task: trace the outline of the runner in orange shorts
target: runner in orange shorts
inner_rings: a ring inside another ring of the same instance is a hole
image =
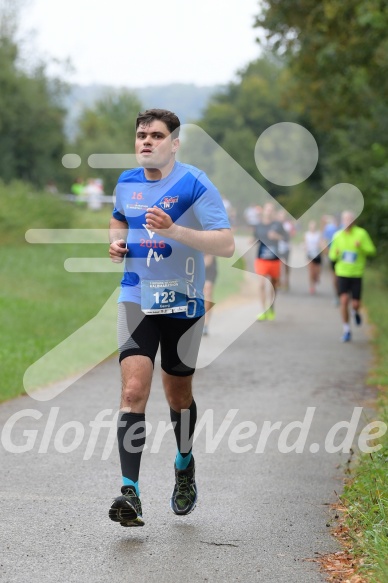
[[[280,221],[275,220],[275,209],[273,203],[266,203],[263,208],[262,221],[255,229],[255,236],[258,241],[257,257],[255,261],[255,271],[258,275],[265,276],[260,278],[259,287],[259,295],[262,306],[262,310],[257,317],[258,321],[275,319],[274,300],[270,305],[270,298],[267,297],[267,283],[266,278],[272,284],[275,294],[280,282],[281,268],[281,262],[279,258],[279,241],[285,239],[287,235]]]
[[[280,280],[281,268],[281,260],[277,259],[270,260],[257,258],[255,260],[255,271],[258,275],[262,275],[270,278],[276,280]]]

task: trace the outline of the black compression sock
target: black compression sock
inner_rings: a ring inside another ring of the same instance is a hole
[[[146,435],[145,428],[145,413],[122,412],[119,416],[118,420],[117,435],[120,460],[124,485],[134,485],[139,495],[138,481],[141,458],[145,443]]]
[[[170,416],[171,420],[174,425],[174,431],[178,450],[175,462],[177,469],[186,469],[190,462],[192,457],[191,450],[192,452],[192,444],[194,431],[197,418],[197,410],[194,398],[189,408],[181,412],[177,412],[170,408]]]

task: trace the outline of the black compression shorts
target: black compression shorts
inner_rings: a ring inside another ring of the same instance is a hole
[[[361,300],[362,284],[362,278],[357,278],[345,277],[337,276],[338,286],[338,295],[348,294],[355,300]]]
[[[118,335],[119,357],[120,363],[124,358],[134,355],[143,355],[149,357],[153,364],[160,344],[162,369],[168,374],[178,376],[189,376],[194,373],[203,329],[203,317],[191,319],[171,317],[165,314],[145,315],[141,310],[139,304],[132,302],[120,302],[118,306]]]

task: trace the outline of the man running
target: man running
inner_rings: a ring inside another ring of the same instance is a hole
[[[279,247],[279,242],[288,239],[288,234],[283,227],[280,221],[276,220],[275,213],[275,206],[271,203],[266,203],[263,207],[261,223],[255,227],[255,236],[258,241],[257,257],[255,261],[255,270],[258,275],[265,276],[260,278],[259,287],[259,295],[262,306],[262,310],[257,317],[258,321],[275,319],[274,302],[270,303],[267,299],[267,283],[266,278],[272,284],[275,294],[279,284],[281,272],[281,265]]]
[[[176,439],[175,484],[169,505],[175,514],[186,515],[194,509],[197,498],[194,460],[191,449],[197,414],[192,392],[192,382],[202,331],[204,311],[203,287],[205,276],[203,252],[231,258],[234,251],[234,241],[224,205],[218,191],[203,172],[196,168],[174,160],[179,144],[180,121],[174,113],[166,110],[152,109],[139,114],[136,121],[135,151],[140,167],[121,173],[116,189],[116,201],[110,225],[110,257],[115,262],[126,260],[118,306],[119,357],[122,379],[122,391],[117,435],[123,482],[121,493],[114,501],[109,511],[110,518],[125,527],[144,526],[138,483],[141,458],[145,443],[145,409],[150,393],[155,357],[160,344],[162,380]]]
[[[335,262],[335,271],[337,278],[338,290],[340,301],[340,309],[343,326],[342,342],[349,342],[351,339],[351,332],[349,314],[349,305],[351,300],[354,317],[356,325],[361,325],[362,321],[361,315],[359,311],[361,298],[362,286],[362,279],[365,267],[367,257],[372,256],[376,253],[376,249],[369,235],[366,230],[355,225],[355,216],[353,212],[349,211],[343,211],[341,218],[342,230],[335,233],[330,248],[329,255],[329,259]]]

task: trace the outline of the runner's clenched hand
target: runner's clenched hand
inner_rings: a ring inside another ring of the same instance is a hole
[[[160,208],[155,206],[147,209],[147,212],[145,216],[146,220],[146,224],[147,228],[161,235],[168,236],[172,237],[175,226],[170,216]]]
[[[112,261],[116,263],[121,263],[123,260],[125,255],[128,251],[125,240],[123,239],[118,239],[120,240],[113,241],[110,245],[109,250],[109,254]]]

